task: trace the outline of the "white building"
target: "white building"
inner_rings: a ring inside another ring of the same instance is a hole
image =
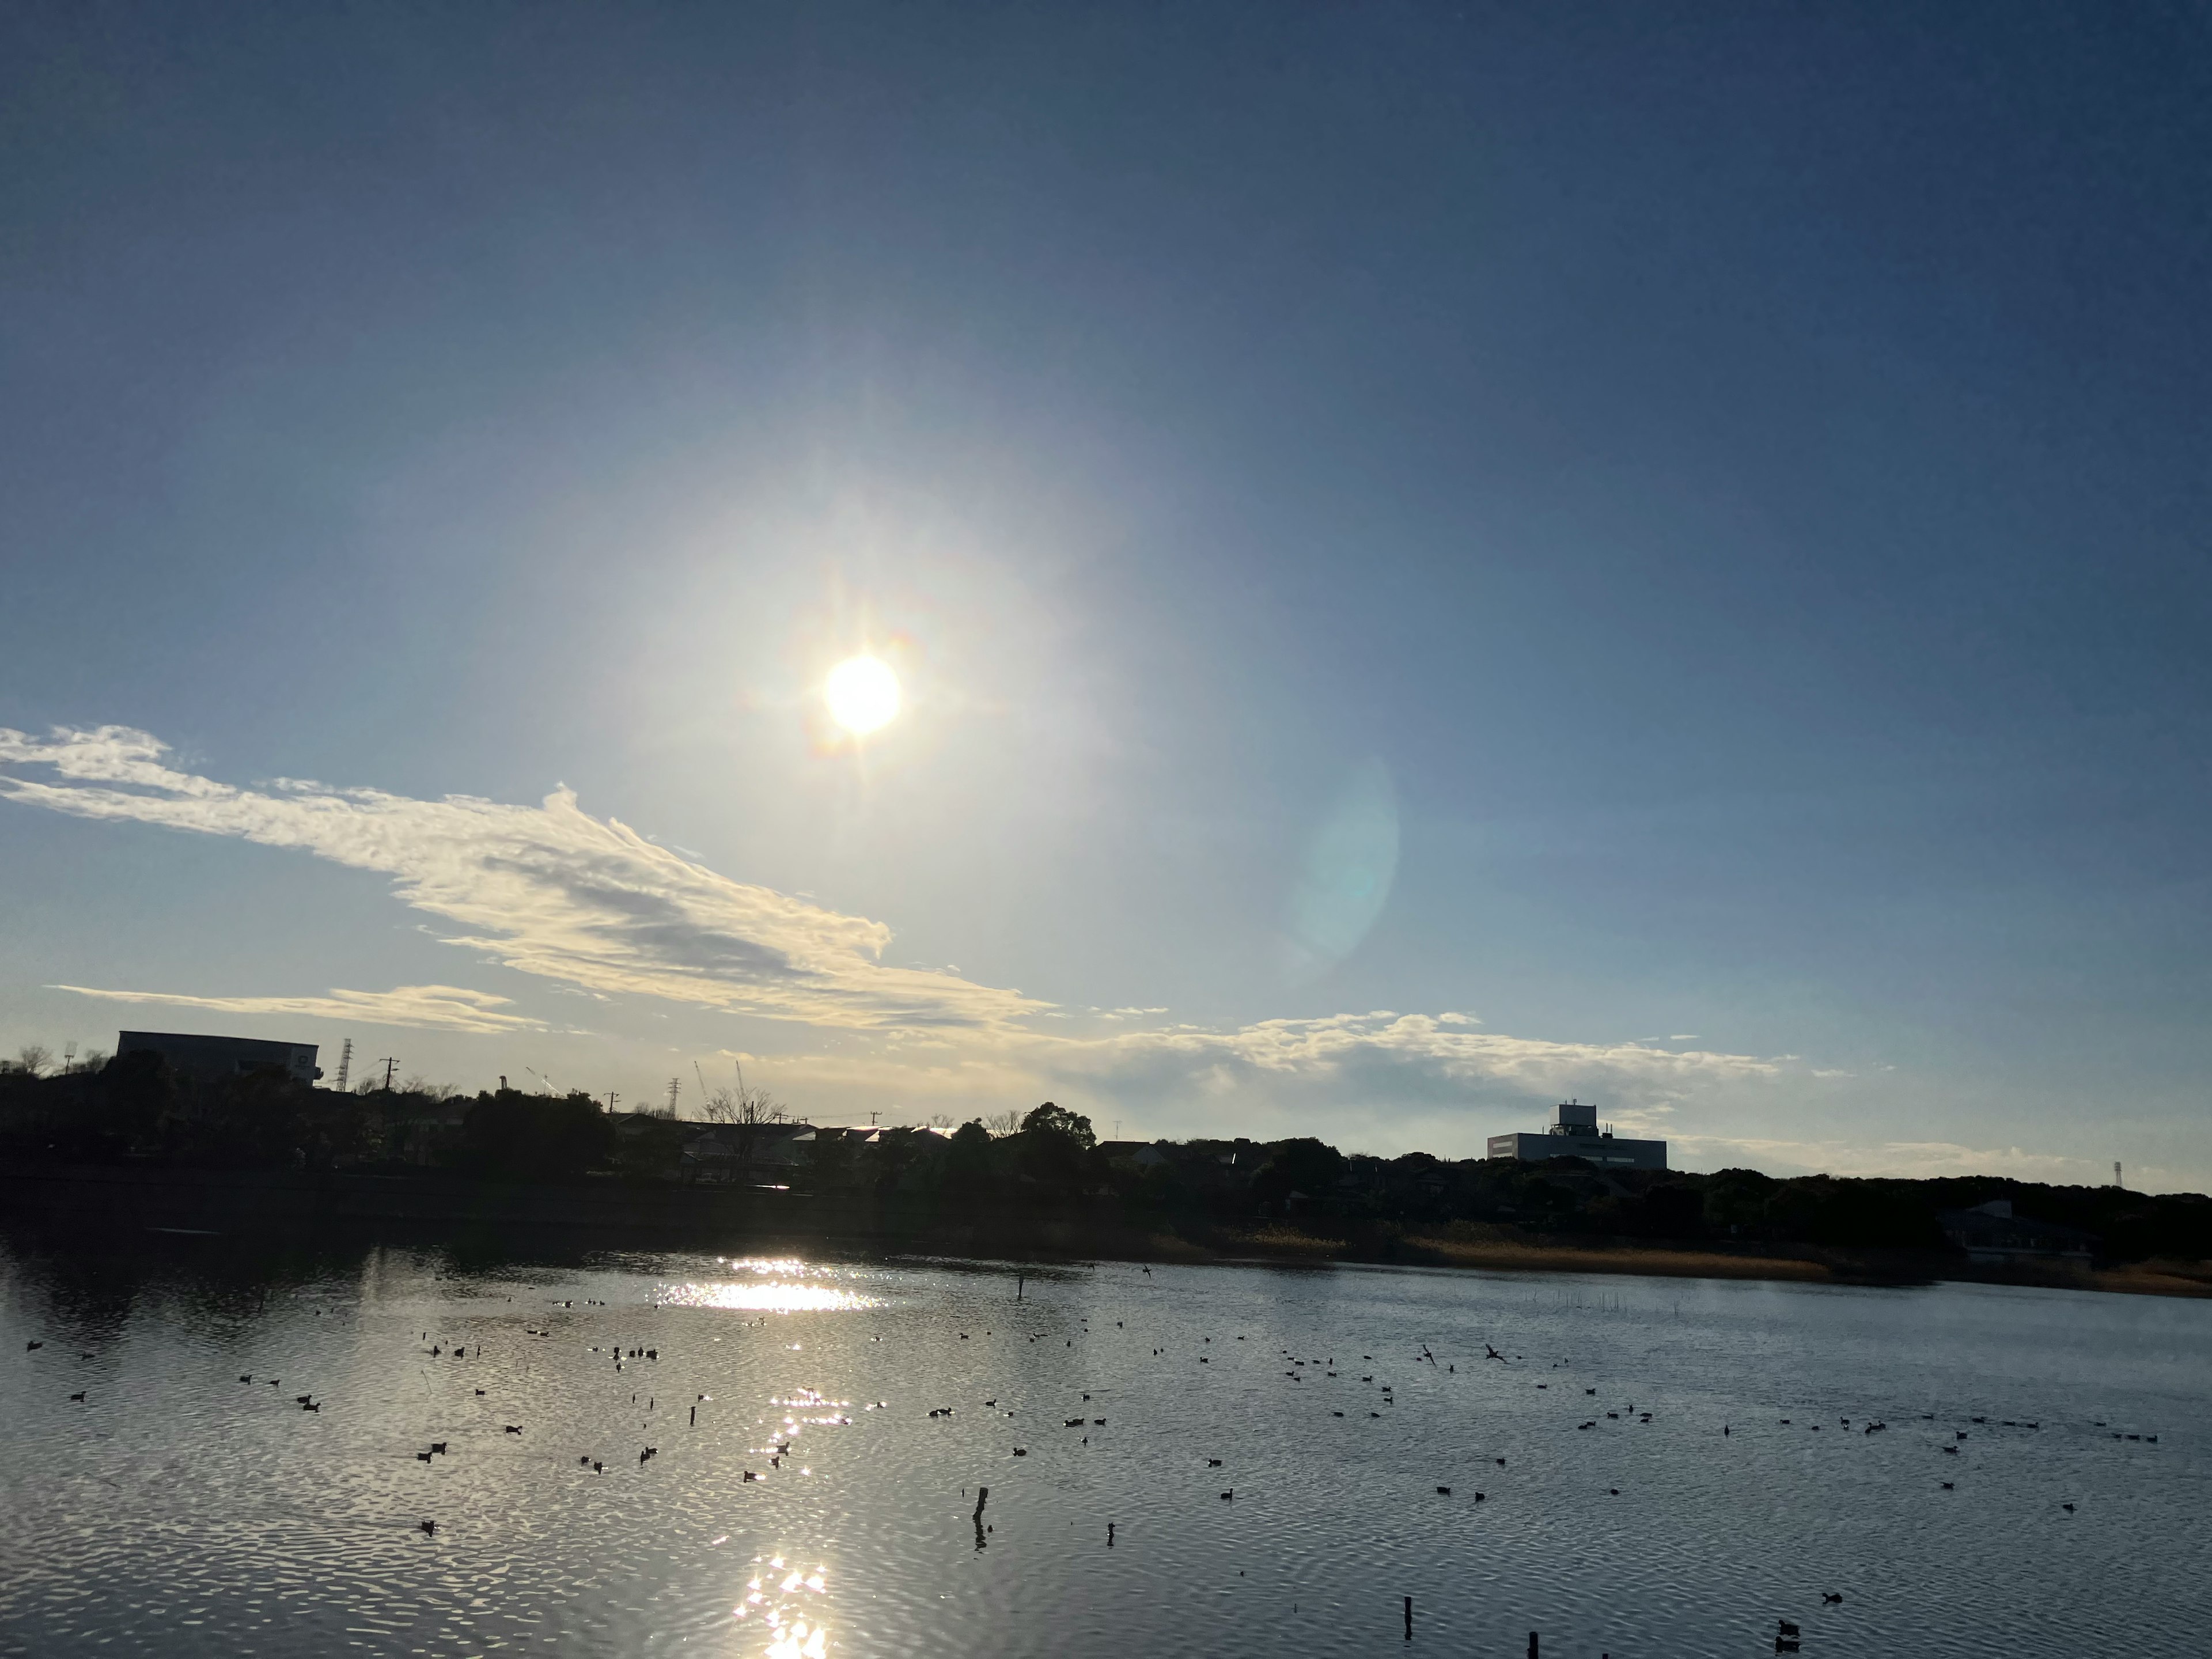
[[[1490,1158],[1538,1162],[1562,1157],[1578,1157],[1602,1169],[1667,1170],[1665,1141],[1620,1139],[1609,1128],[1598,1126],[1595,1106],[1572,1101],[1558,1105],[1555,1122],[1543,1133],[1515,1133],[1489,1137],[1486,1152]]]

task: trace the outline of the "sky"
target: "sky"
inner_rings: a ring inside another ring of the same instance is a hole
[[[939,5],[361,7],[19,4],[0,17],[0,1046],[112,1047],[118,1027],[283,1037],[473,1091],[507,1079],[692,1110],[737,1073],[817,1121],[954,1120],[1058,1100],[1121,1137],[1316,1133],[1348,1151],[1467,1157],[1575,1096],[1692,1169],[2003,1176],[2202,1190],[2210,1185],[2212,510],[2212,14],[2200,5]],[[900,712],[864,737],[830,717],[826,676],[858,654],[893,670]]]

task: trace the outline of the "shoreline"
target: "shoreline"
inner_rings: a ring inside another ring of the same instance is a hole
[[[2102,1269],[2042,1263],[1985,1267],[1937,1252],[1850,1250],[1810,1246],[1528,1236],[1512,1229],[1465,1222],[1441,1228],[1348,1222],[1242,1225],[1185,1219],[1004,1213],[988,1224],[854,1195],[635,1185],[598,1181],[574,1186],[527,1186],[444,1177],[59,1164],[0,1170],[0,1220],[242,1239],[331,1231],[428,1236],[469,1246],[524,1241],[617,1249],[781,1243],[989,1259],[1108,1260],[1255,1266],[1406,1265],[1513,1273],[1577,1273],[1894,1286],[1960,1282],[2194,1298],[2212,1297],[2212,1262],[2142,1262]]]

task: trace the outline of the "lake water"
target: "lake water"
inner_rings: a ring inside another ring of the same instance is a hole
[[[0,1652],[14,1655],[628,1655],[1523,1656],[1535,1630],[1546,1656],[1771,1654],[1779,1620],[1800,1625],[1806,1656],[2202,1655],[2210,1644],[2212,1304],[1963,1285],[1906,1290],[1376,1269],[1013,1265],[638,1255],[464,1260],[433,1248],[358,1247],[287,1256],[218,1238],[152,1235],[94,1249],[22,1235],[0,1239],[0,1397],[10,1439],[0,1513]]]

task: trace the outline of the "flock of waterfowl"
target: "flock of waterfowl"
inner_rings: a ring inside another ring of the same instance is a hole
[[[765,1444],[747,1449],[764,1460],[769,1469],[781,1469],[792,1453],[793,1441],[805,1427],[826,1425],[849,1425],[853,1420],[840,1402],[809,1388],[772,1398],[769,1404],[787,1410],[780,1429],[770,1433]],[[1596,1399],[1601,1389],[1575,1382],[1571,1359],[1531,1360],[1486,1342],[1481,1354],[1466,1356],[1474,1368],[1499,1367],[1504,1374],[1521,1373],[1534,1390],[1565,1395],[1580,1386],[1580,1400]],[[1291,1383],[1350,1382],[1333,1353],[1302,1354],[1284,1346],[1277,1355],[1281,1377]],[[1361,1352],[1358,1386],[1370,1391],[1364,1407],[1367,1419],[1382,1419],[1397,1406],[1398,1387],[1382,1376],[1374,1352]],[[1579,1431],[1591,1431],[1609,1422],[1638,1429],[1660,1425],[1659,1413],[1624,1398],[1610,1407],[1596,1407],[1573,1426]],[[416,1351],[422,1358],[465,1364],[471,1361],[471,1343],[478,1361],[488,1357],[478,1324],[471,1342],[453,1342],[428,1328],[420,1331]],[[663,1357],[659,1340],[587,1347],[617,1373],[638,1365],[658,1366]],[[1990,1425],[1987,1415],[1974,1415],[1966,1426],[1949,1429],[1950,1438],[1934,1446],[1936,1455],[1955,1456],[1974,1432]],[[1429,1366],[1447,1376],[1458,1374],[1457,1357],[1441,1359],[1424,1343],[1418,1352],[1405,1353],[1397,1364]],[[1888,1432],[1888,1424],[1880,1418],[1838,1416],[1833,1427],[1864,1437]],[[992,1528],[984,1517],[990,1487],[979,1484],[973,1515],[975,1549],[985,1548]],[[1799,1624],[1779,1619],[1772,1640],[1777,1653],[1796,1652],[1802,1638]],[[1085,1410],[1058,1418],[1062,1431],[1105,1428],[1109,1418]],[[424,1466],[453,1455],[451,1439],[441,1439],[407,1455]],[[603,1477],[607,1460],[597,1447],[578,1451],[574,1467]],[[558,1342],[565,1334],[550,1323],[521,1325],[522,1335],[539,1342]],[[320,1413],[329,1401],[313,1389],[291,1397],[291,1403],[305,1413]],[[629,1406],[641,1410],[639,1428],[647,1432],[657,1409],[657,1395],[648,1393],[641,1409],[637,1393],[630,1394]],[[2158,1434],[2112,1428],[2100,1420],[2094,1425],[2116,1438],[2156,1444]],[[981,1408],[1014,1421],[1021,1407],[1001,1407],[999,1391],[984,1397],[978,1388]],[[923,1420],[945,1421],[959,1415],[957,1406],[940,1403],[920,1408]],[[239,1373],[237,1383],[252,1389],[281,1389],[282,1378]],[[1779,1416],[1777,1426],[1818,1433],[1829,1427],[1826,1423]],[[2025,1432],[2040,1431],[2040,1420],[1999,1419],[1995,1426]],[[1213,1369],[1218,1352],[1200,1352],[1188,1356],[1216,1378],[1231,1368]],[[434,1516],[419,1516],[410,1525],[427,1537],[436,1537],[441,1522]],[[689,1405],[687,1428],[699,1427],[699,1407],[710,1403],[711,1396],[701,1391]],[[1702,1426],[1703,1431],[1725,1440],[1735,1437],[1737,1424],[1723,1421]],[[1150,1343],[1149,1358],[1171,1364],[1179,1358],[1168,1344]],[[642,1443],[637,1451],[636,1466],[642,1469],[659,1455],[659,1446]],[[1042,1328],[1031,1332],[1009,1331],[1034,1344],[1061,1332]],[[1205,1469],[1224,1469],[1225,1457],[1195,1451]],[[1031,1448],[1010,1437],[1006,1452],[1014,1459],[1028,1458]],[[504,1436],[524,1437],[527,1424],[500,1422],[496,1425]],[[1456,1483],[1441,1480],[1431,1482],[1436,1498],[1453,1498]],[[1834,1607],[1844,1601],[1841,1590],[1822,1590],[1821,1605]],[[743,1468],[740,1484],[757,1484],[766,1477],[762,1470]],[[1121,1522],[1105,1521],[1105,1545],[1114,1547]],[[92,1406],[89,1389],[70,1393],[70,1402]],[[1218,1502],[1234,1502],[1238,1488],[1232,1484],[1218,1490]],[[1467,1499],[1478,1504],[1489,1501],[1486,1491],[1469,1488]],[[1248,1342],[1245,1334],[1222,1333],[1225,1346]],[[877,1401],[863,1407],[867,1412],[893,1410],[890,1401]],[[1195,1345],[1201,1350],[1213,1349],[1214,1334],[1205,1334]],[[1334,1419],[1346,1417],[1346,1406],[1322,1406]],[[2066,1514],[2076,1512],[2075,1501],[2053,1499]],[[27,1352],[37,1353],[47,1346],[42,1340],[27,1341]],[[574,1310],[575,1299],[568,1297],[549,1304],[564,1310]],[[1413,1635],[1413,1606],[1409,1598],[1406,1610],[1407,1635]],[[1941,1491],[1955,1491],[1956,1480],[1942,1480],[1936,1483]],[[1083,1337],[1091,1335],[1088,1316],[1079,1316]],[[1037,1312],[1033,1304],[1015,1315],[1016,1321]],[[1490,1460],[1499,1468],[1506,1467],[1507,1458],[1499,1455]],[[957,1342],[970,1342],[970,1332],[957,1332]],[[1936,1413],[1920,1413],[1922,1421],[1936,1422]],[[1085,1403],[1092,1401],[1090,1392],[1076,1390]],[[1607,1496],[1620,1496],[1620,1487],[1608,1486]],[[1126,1321],[1115,1320],[1115,1330],[1126,1331]],[[485,1388],[473,1389],[476,1398],[486,1397]],[[90,1361],[96,1356],[83,1352],[79,1359]],[[1070,1336],[1065,1345],[1072,1350],[1075,1340]],[[1680,1425],[1697,1432],[1700,1425]],[[746,1321],[747,1327],[768,1322]],[[1545,1369],[1529,1376],[1538,1365]]]

